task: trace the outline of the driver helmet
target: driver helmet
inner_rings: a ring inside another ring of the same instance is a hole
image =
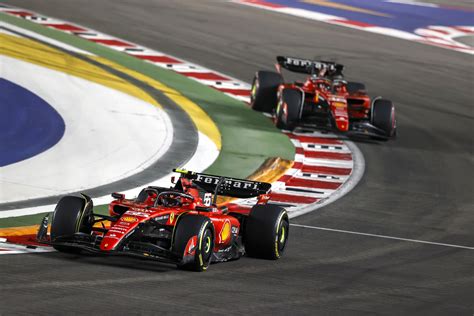
[[[182,204],[181,198],[178,196],[167,196],[162,198],[162,205],[166,207],[174,207],[181,206]]]

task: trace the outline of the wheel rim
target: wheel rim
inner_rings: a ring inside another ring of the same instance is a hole
[[[206,254],[210,251],[211,245],[211,240],[210,236],[207,236],[206,239],[205,247],[203,248],[205,248],[205,252]]]
[[[282,253],[285,247],[287,241],[288,233],[288,228],[289,226],[287,221],[286,220],[282,220],[280,224],[280,226],[278,236],[278,252],[281,253]]]
[[[203,238],[202,240],[204,244],[202,246],[202,254],[201,252],[203,263],[203,267],[208,267],[206,266],[210,263],[210,259],[212,254],[212,247],[213,241],[212,232],[210,229],[206,229],[204,233]]]
[[[88,233],[91,231],[94,223],[94,218],[91,211],[89,213],[85,215],[80,224],[79,228],[79,232]]]
[[[257,86],[257,81],[255,78],[252,84],[251,93],[250,97],[251,95],[251,101],[252,103],[255,99],[257,92],[258,87]]]
[[[280,243],[284,242],[286,236],[284,235],[286,235],[285,231],[285,227],[283,226],[281,227],[280,240],[279,238],[280,242]]]

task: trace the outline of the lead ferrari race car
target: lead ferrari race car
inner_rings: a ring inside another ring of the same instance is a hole
[[[48,215],[43,219],[37,234],[37,240],[41,243],[52,245],[57,251],[78,253],[82,250],[102,254],[135,256],[175,264],[181,268],[198,271],[206,270],[211,262],[221,262],[240,258],[244,254],[254,257],[268,259],[279,259],[284,252],[289,232],[289,219],[285,209],[275,205],[267,204],[271,184],[267,183],[218,176],[173,169],[181,175],[172,188],[150,186],[143,189],[135,199],[126,199],[122,193],[112,193],[113,200],[109,205],[109,215],[94,214],[92,200],[84,194],[77,196],[64,196],[58,203],[53,213]],[[250,209],[237,208],[230,210],[225,206],[218,207],[216,203],[218,195],[239,198],[257,198],[257,203]],[[110,222],[109,227],[103,223]]]
[[[278,129],[293,130],[297,127],[314,128],[319,130],[330,131],[352,135],[363,135],[382,140],[386,140],[396,135],[396,129],[395,108],[391,101],[378,97],[372,99],[368,96],[364,83],[346,81],[342,73],[344,66],[333,62],[311,60],[281,56],[277,56],[277,72],[265,71],[258,71],[254,77],[251,92],[251,107],[255,110],[273,114],[273,119]],[[304,82],[285,83],[281,71],[281,67],[293,72],[310,74]]]

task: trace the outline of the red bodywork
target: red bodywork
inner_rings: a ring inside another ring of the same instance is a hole
[[[63,250],[67,249],[82,250],[113,255],[126,255],[152,259],[189,267],[189,263],[197,271],[203,271],[210,262],[222,262],[239,258],[246,253],[243,232],[248,240],[258,240],[249,244],[251,250],[260,245],[258,241],[260,224],[258,215],[267,212],[276,223],[267,224],[270,228],[268,249],[275,250],[275,255],[271,254],[272,258],[278,258],[286,242],[288,227],[286,211],[280,207],[267,205],[272,184],[263,182],[217,176],[175,169],[181,175],[174,187],[165,187],[149,186],[141,190],[140,194],[134,199],[126,199],[123,194],[113,193],[114,200],[109,204],[109,215],[93,213],[91,198],[84,194],[80,196],[66,196],[60,200],[53,214],[45,216],[38,231],[37,240]],[[225,206],[217,206],[216,202],[219,195],[237,198],[257,198],[257,207],[230,209]],[[51,217],[51,235],[47,234]],[[104,224],[106,220],[110,222],[109,228]],[[275,246],[271,243],[274,237]]]
[[[116,218],[107,231],[103,232],[103,238],[100,243],[100,251],[109,252],[120,250],[123,246],[122,242],[127,239],[129,235],[136,232],[140,224],[155,220],[166,226],[171,238],[181,215],[202,215],[208,217],[212,223],[214,234],[214,245],[213,252],[222,255],[217,260],[225,261],[234,258],[223,255],[225,251],[229,252],[232,247],[241,242],[241,220],[249,214],[251,208],[232,209],[231,213],[225,205],[220,207],[211,203],[211,193],[203,198],[202,193],[193,185],[193,181],[182,176],[179,180],[179,191],[189,196],[190,198],[181,197],[181,206],[171,206],[157,205],[157,194],[151,194],[142,201],[135,199],[125,199],[123,195],[109,204],[109,213],[111,218]],[[190,238],[184,254],[179,254],[184,258],[194,256],[194,251],[198,236]],[[257,204],[266,204],[269,199],[268,194],[259,194]],[[165,188],[158,188],[165,191]]]
[[[347,88],[347,82],[341,81],[335,83],[327,79],[315,78],[309,76],[305,82],[285,83],[281,84],[278,89],[278,95],[282,94],[283,89],[293,89],[302,92],[304,96],[304,108],[302,112],[311,113],[311,107],[315,108],[319,106],[324,106],[328,107],[335,124],[333,125],[338,131],[343,132],[349,131],[351,121],[368,121],[370,118],[371,100],[365,91],[361,90],[350,93]],[[306,113],[302,113],[303,119]]]
[[[356,136],[369,137],[380,140],[387,140],[396,136],[395,107],[391,101],[381,97],[369,98],[364,83],[346,81],[343,72],[344,66],[335,62],[304,59],[285,56],[277,56],[276,72],[263,70],[256,72],[252,85],[250,99],[250,105],[254,110],[272,114],[273,120],[277,128],[292,131],[298,128],[302,128],[343,133],[348,136]],[[282,69],[297,73],[309,75],[304,82],[296,81],[292,83],[286,83],[282,74]]]

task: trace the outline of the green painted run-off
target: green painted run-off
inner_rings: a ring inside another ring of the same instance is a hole
[[[161,82],[170,87],[177,90],[200,106],[211,118],[217,125],[222,136],[222,149],[218,158],[206,172],[215,174],[245,178],[253,172],[269,157],[280,157],[290,160],[294,158],[294,148],[289,139],[277,129],[273,125],[269,119],[262,115],[249,109],[245,104],[226,95],[212,88],[206,86],[186,77],[125,54],[72,35],[36,24],[32,22],[0,13],[0,20],[60,41],[108,59],[123,66],[141,73]],[[37,223],[38,216],[34,216],[35,221],[28,224],[26,217],[18,218],[17,224],[27,225]],[[0,227],[11,227],[15,221],[9,220],[0,220]]]

